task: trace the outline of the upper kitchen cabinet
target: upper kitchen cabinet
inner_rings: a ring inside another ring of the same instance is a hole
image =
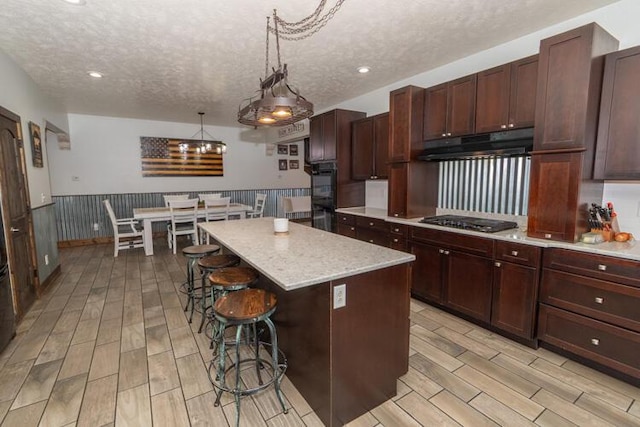
[[[345,145],[351,154],[351,122],[365,117],[366,113],[353,111],[336,109],[313,117],[310,120],[309,161],[313,163],[332,161],[338,161],[338,154]]]
[[[478,73],[477,78],[477,91],[475,132],[480,133],[528,127],[534,126],[538,60],[538,54],[523,59]]]
[[[606,56],[603,84],[594,173],[595,179],[629,179],[636,180],[640,179],[640,128],[637,121],[640,116],[640,85],[637,80],[640,75],[640,46],[613,53]]]
[[[422,132],[422,127],[424,100],[424,89],[416,86],[407,86],[390,92],[390,99],[389,125],[390,129],[389,138],[388,162],[407,162],[414,158],[419,154],[423,147]]]
[[[388,215],[392,217],[407,218],[413,218],[421,216],[431,216],[436,214],[438,191],[438,162],[395,162],[389,164],[388,189]]]
[[[428,140],[472,134],[475,129],[476,85],[477,79],[475,74],[425,89],[424,110],[423,140]]]
[[[592,23],[543,40],[540,47],[535,117],[534,150],[585,149],[591,153],[586,156],[587,161],[593,157],[593,147],[595,142],[602,81],[604,55],[618,49],[618,41],[595,23]],[[587,163],[585,172],[590,173],[593,165]]]
[[[388,175],[387,170],[389,143],[389,112],[352,122],[352,178],[356,180],[379,179],[386,179]]]

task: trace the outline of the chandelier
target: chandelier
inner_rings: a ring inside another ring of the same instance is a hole
[[[321,0],[320,4],[312,14],[300,21],[291,23],[283,20],[277,16],[277,10],[273,10],[273,27],[270,26],[270,18],[267,16],[265,75],[264,79],[260,79],[260,87],[254,96],[243,100],[239,107],[238,116],[238,121],[242,124],[256,127],[261,126],[285,126],[307,118],[313,115],[313,104],[301,95],[299,90],[289,83],[287,64],[282,64],[280,52],[280,31],[284,34],[282,38],[286,40],[300,40],[308,37],[320,30],[333,16],[345,0],[338,0],[335,6],[324,15],[320,16],[327,0]],[[275,35],[277,59],[277,68],[273,68],[269,75],[269,32]]]
[[[199,132],[200,134],[200,142],[181,142],[178,146],[180,153],[187,153],[192,146],[197,154],[204,154],[209,153],[222,154],[226,154],[226,144],[221,141],[204,141],[204,136],[205,132],[209,138],[214,138],[209,133],[204,130],[203,121],[204,112],[197,112],[200,116],[200,121],[201,127]],[[198,133],[198,132],[192,136],[192,140]]]

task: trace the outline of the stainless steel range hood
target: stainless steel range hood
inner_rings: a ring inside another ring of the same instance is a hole
[[[498,132],[446,139],[426,142],[426,148],[418,157],[419,160],[428,161],[433,161],[485,157],[503,157],[519,155],[525,155],[533,148],[533,128],[520,129]]]

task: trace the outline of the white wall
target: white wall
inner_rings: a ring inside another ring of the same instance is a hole
[[[240,141],[240,133],[245,129],[226,127],[205,126],[205,131],[214,138],[227,143],[227,154],[223,155],[224,177],[142,177],[140,141],[140,136],[184,138],[198,138],[200,125],[179,123],[70,114],[71,150],[61,150],[56,147],[49,147],[49,159],[51,166],[51,187],[54,195],[102,194],[113,193],[227,190],[310,187],[309,177],[302,169],[278,171],[278,159],[298,159],[301,169],[303,165],[303,142],[298,142],[299,156],[266,155],[266,144]],[[77,182],[71,177],[78,177]]]
[[[620,41],[620,50],[640,44],[640,29],[635,18],[640,16],[640,0],[622,0],[621,1],[531,34],[484,51],[438,68],[395,83],[364,95],[327,108],[327,110],[342,108],[363,111],[370,115],[389,111],[389,91],[408,85],[428,87],[538,53],[540,40],[592,22],[596,22]],[[622,229],[634,233],[640,240],[640,217],[638,212],[640,203],[640,182],[606,182],[603,198],[603,203],[610,201],[614,203]]]
[[[45,121],[49,121],[65,131],[69,128],[66,113],[62,107],[46,96],[29,76],[3,52],[0,50],[0,82],[2,88],[0,92],[0,106],[1,106],[20,116],[21,120],[26,157],[31,206],[35,208],[51,202],[51,190],[49,178],[49,165],[47,161],[47,152],[52,146],[57,144],[57,138],[49,139],[45,145]],[[42,133],[43,168],[33,168],[32,163],[31,144],[28,129],[29,120],[39,125]]]

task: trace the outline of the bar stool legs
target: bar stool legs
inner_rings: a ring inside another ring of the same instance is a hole
[[[196,264],[200,258],[220,252],[220,247],[217,245],[195,245],[183,248],[182,252],[187,260],[187,281],[182,285],[186,287],[187,301],[184,309],[185,313],[190,308],[189,324],[192,322],[193,315],[195,308],[195,301],[197,297],[195,285],[195,268]]]
[[[220,325],[221,332],[217,337],[218,351],[209,366],[209,377],[216,391],[216,399],[214,405],[219,406],[222,393],[227,392],[233,394],[236,408],[236,426],[239,426],[240,412],[240,400],[242,396],[252,395],[273,385],[278,399],[284,413],[289,413],[283,398],[280,387],[287,365],[285,356],[278,348],[276,329],[270,317],[275,312],[276,304],[276,299],[275,295],[260,289],[246,289],[230,293],[217,300],[214,307],[214,314]],[[254,363],[258,380],[258,385],[250,388],[242,379],[242,364]],[[256,332],[256,324],[262,322],[266,325],[269,336],[269,342],[260,341]],[[236,327],[234,342],[227,343],[225,339],[225,329],[232,326]],[[260,348],[270,349],[270,360],[260,355]],[[253,332],[253,340],[247,337],[243,340],[242,334],[249,330]],[[226,366],[228,356],[231,362],[230,366]],[[251,352],[245,352],[243,357],[243,347]]]

